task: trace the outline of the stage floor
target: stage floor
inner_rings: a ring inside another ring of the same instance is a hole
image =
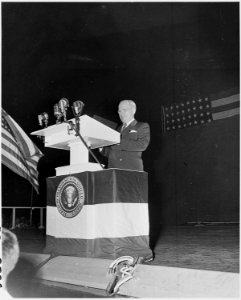
[[[154,234],[151,234],[151,246],[154,252],[155,257],[153,261],[147,264],[176,267],[210,270],[229,272],[239,272],[239,225],[203,225],[195,226],[187,225],[185,226],[164,226],[154,231]],[[13,232],[17,233],[20,245],[20,251],[25,252],[42,253],[45,246],[45,233],[37,229],[17,229]]]
[[[147,265],[153,265],[204,270],[239,273],[239,225],[211,225],[195,226],[187,225],[185,226],[162,226],[158,229],[152,230],[151,239],[151,246],[154,252],[155,258]],[[102,292],[92,293],[90,291],[71,289],[66,286],[54,286],[50,287],[45,285],[42,289],[39,287],[32,287],[30,292],[26,295],[26,288],[24,292],[21,289],[21,284],[22,278],[20,278],[23,274],[21,266],[21,262],[18,263],[16,270],[11,276],[9,282],[9,287],[13,289],[13,295],[19,297],[67,297],[69,298],[74,297],[85,298],[90,297],[94,298],[99,297],[106,297]],[[45,245],[45,232],[37,229],[30,228],[28,229],[18,229],[14,230],[18,238],[21,252],[39,253],[43,253]],[[20,280],[18,285],[16,290],[16,281]]]
[[[198,269],[228,272],[239,272],[239,225],[206,225],[190,226],[177,226],[160,228],[160,231],[151,236],[151,244],[155,254],[155,258],[152,264],[164,266]]]

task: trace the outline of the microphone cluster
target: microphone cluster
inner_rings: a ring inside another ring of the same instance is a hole
[[[61,98],[58,103],[54,104],[53,111],[56,118],[56,124],[59,124],[63,122],[67,122],[67,111],[69,106],[69,102],[67,98]],[[81,115],[85,104],[82,101],[78,100],[74,102],[73,102],[72,106],[71,106],[73,114],[77,120]],[[46,128],[48,125],[49,117],[47,113],[45,112],[38,115],[38,121],[40,126]]]
[[[88,150],[95,160],[101,167],[103,170],[103,167],[96,156],[95,155],[82,136],[80,132],[80,117],[82,113],[83,109],[85,105],[82,101],[78,100],[74,102],[73,103],[71,107],[72,109],[73,114],[75,118],[75,123],[71,120],[67,121],[67,111],[69,106],[69,102],[67,98],[61,98],[58,103],[54,104],[53,111],[56,118],[56,124],[67,123],[68,125],[67,130],[69,135],[73,133],[73,131],[75,132],[75,136],[80,138],[80,139],[84,145]],[[49,117],[47,113],[45,112],[43,113],[38,115],[39,126],[43,127],[47,128],[48,124]],[[44,142],[45,138],[46,137],[40,137]]]

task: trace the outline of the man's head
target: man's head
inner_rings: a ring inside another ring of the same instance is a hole
[[[122,100],[119,104],[118,108],[118,112],[120,119],[124,125],[124,123],[127,123],[133,119],[136,111],[136,105],[134,101],[130,100]]]
[[[2,274],[3,276],[3,280],[5,283],[9,274],[14,268],[18,260],[19,256],[19,247],[17,238],[15,234],[8,230],[4,228],[2,228],[2,264],[3,270]]]

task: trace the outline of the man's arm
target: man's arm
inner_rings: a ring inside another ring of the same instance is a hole
[[[137,131],[134,133],[129,132],[127,135],[123,136],[119,145],[115,145],[111,147],[113,150],[126,151],[142,151],[146,150],[147,146],[149,145],[150,139],[150,128],[148,123],[141,123],[140,127],[133,129]],[[129,130],[131,131],[132,129]]]
[[[99,148],[99,151],[101,154],[102,155],[105,157],[108,157],[110,149],[110,146],[105,146],[107,147],[103,147]]]

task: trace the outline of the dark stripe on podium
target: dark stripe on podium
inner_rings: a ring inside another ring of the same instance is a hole
[[[152,252],[149,247],[149,236],[136,236],[121,238],[108,238],[84,239],[62,238],[58,238],[48,235],[46,237],[46,246],[44,252],[48,254],[66,256],[87,257],[92,258],[96,258],[115,259],[121,256],[128,255],[132,256],[147,257],[149,256],[152,257]]]
[[[56,206],[55,200],[56,192],[58,186],[62,180],[69,176],[76,176],[83,186],[85,194],[85,205],[89,205],[107,203],[148,203],[148,174],[145,172],[139,172],[127,170],[113,169],[108,169],[108,170],[89,172],[83,172],[75,174],[52,177],[47,179],[48,192],[47,199],[47,206]]]

